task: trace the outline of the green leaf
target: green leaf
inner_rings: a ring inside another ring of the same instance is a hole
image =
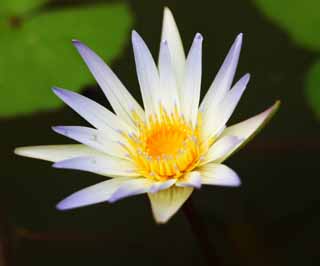
[[[1,0],[0,7],[0,16],[4,15],[13,16],[21,15],[27,12],[42,6],[43,5],[49,1],[47,0]]]
[[[270,19],[284,30],[288,32],[290,36],[295,42],[303,47],[313,50],[318,51],[320,50],[320,17],[319,13],[320,7],[320,1],[318,0],[254,0],[258,8]]]
[[[319,119],[320,119],[320,60],[317,62],[310,68],[306,78],[306,97],[309,104]]]
[[[57,86],[78,91],[86,85],[95,82],[71,43],[71,39],[78,39],[84,42],[104,58],[108,63],[120,53],[128,37],[129,28],[132,22],[131,15],[127,7],[122,4],[116,4],[110,5],[102,4],[100,5],[62,9],[40,14],[25,21],[19,26],[13,27],[5,23],[0,24],[0,81],[1,95],[0,116],[7,116],[30,113],[35,111],[51,109],[63,105],[51,91],[51,86]]]

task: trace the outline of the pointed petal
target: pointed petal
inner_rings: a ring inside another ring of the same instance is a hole
[[[219,105],[213,106],[203,113],[203,126],[204,124],[203,136],[206,138],[216,136],[218,132],[221,132],[221,129],[224,128],[227,122],[231,116],[237,105],[242,95],[245,90],[250,78],[250,74],[246,74],[236,83],[230,91],[228,91],[225,97]]]
[[[248,143],[252,139],[267,123],[272,117],[278,109],[280,105],[280,103],[278,100],[275,104],[263,112],[257,115],[235,125],[228,127],[222,132],[221,137],[230,136],[235,136],[239,138],[244,139],[241,142],[222,158],[216,161],[220,163],[226,159],[232,154]]]
[[[133,31],[132,34],[132,41],[137,74],[141,90],[144,105],[146,114],[147,117],[155,111],[155,107],[154,96],[159,89],[159,75],[158,70],[150,52],[143,39],[139,36],[137,32]]]
[[[144,117],[144,111],[124,86],[118,78],[104,61],[100,57],[84,44],[74,39],[73,43],[90,70],[109,101],[113,109],[117,115],[133,126],[134,126],[134,119],[133,114],[137,114],[142,120]]]
[[[198,169],[197,169],[201,174],[202,180],[202,184],[205,185],[209,185],[228,186],[240,186],[241,184],[240,178],[238,176],[233,170],[226,166],[221,164],[209,163],[209,164],[202,166]]]
[[[156,102],[160,102],[164,108],[169,114],[174,111],[175,107],[179,110],[179,96],[177,84],[172,63],[171,56],[168,45],[168,43],[166,40],[162,40],[160,48],[159,63],[160,89],[158,93]]]
[[[170,10],[166,7],[164,10],[164,15],[163,19],[162,32],[161,40],[167,40],[169,47],[170,53],[172,57],[172,62],[177,82],[179,87],[182,88],[182,84],[185,68],[185,63],[186,59],[183,46],[179,32],[173,16]]]
[[[200,98],[202,63],[202,41],[203,39],[201,34],[197,33],[195,37],[192,45],[189,52],[186,63],[186,68],[184,77],[183,88],[181,92],[180,97],[181,111],[187,120],[191,122],[194,127],[197,120],[199,100]]]
[[[38,159],[54,162],[65,160],[80,156],[100,156],[105,154],[89,147],[85,145],[79,144],[71,144],[69,145],[52,145],[38,146],[20,147],[15,149],[14,152],[16,154],[22,156]]]
[[[118,117],[108,110],[102,106],[90,99],[74,92],[58,88],[53,88],[54,93],[62,100],[81,116],[97,129],[107,130],[111,129],[115,131],[121,130],[122,131],[132,131],[134,130],[125,123]]]
[[[150,193],[148,194],[150,201],[154,217],[157,223],[166,223],[181,207],[189,197],[193,190],[193,188],[187,187],[179,187],[173,186],[168,189],[160,191],[156,193]]]
[[[111,140],[107,137],[107,134],[101,131],[91,128],[87,127],[75,126],[56,126],[51,128],[57,133],[65,136],[77,141],[81,143],[89,146],[97,150],[105,153],[109,155],[127,159],[126,152],[123,147],[123,143],[119,141]]]
[[[136,179],[128,181],[120,186],[112,195],[108,200],[111,203],[117,201],[126,197],[132,196],[149,192],[154,182],[148,179],[144,178],[139,178],[141,179]]]
[[[61,161],[56,162],[52,167],[59,168],[79,170],[95,173],[100,175],[109,176],[119,176],[136,177],[140,176],[133,162],[126,160],[122,160],[115,157],[105,156],[85,156],[68,159]]]
[[[131,179],[125,177],[121,177],[117,178],[114,178],[94,185],[81,190],[72,194],[57,204],[57,209],[61,210],[65,210],[80,207],[102,202],[106,202],[117,189],[126,182]]]
[[[234,136],[226,136],[221,138],[211,146],[201,162],[200,165],[202,165],[218,160],[222,158],[237,146],[242,140],[244,140]]]
[[[185,175],[182,180],[179,180],[176,184],[176,186],[181,187],[189,187],[200,188],[201,186],[201,177],[200,172],[197,171],[193,171],[186,174]]]
[[[235,74],[239,58],[241,48],[242,44],[242,32],[237,37],[233,44],[222,65],[215,78],[203,100],[199,109],[203,112],[211,106],[216,105],[224,98],[227,92],[230,88]]]

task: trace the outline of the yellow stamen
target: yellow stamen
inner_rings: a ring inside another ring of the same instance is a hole
[[[126,148],[131,159],[136,163],[138,171],[145,177],[155,180],[166,180],[172,178],[179,178],[185,173],[190,171],[196,167],[199,162],[201,156],[206,148],[202,143],[200,138],[201,120],[199,117],[197,125],[194,129],[191,124],[184,119],[176,109],[172,114],[168,114],[164,108],[160,107],[160,111],[158,115],[151,115],[146,123],[137,118],[135,121],[139,129],[137,134],[124,135],[128,141],[129,144]]]

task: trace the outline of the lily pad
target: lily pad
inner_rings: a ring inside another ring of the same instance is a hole
[[[13,16],[22,15],[26,13],[42,6],[48,2],[48,0],[1,0],[0,7],[0,15],[6,15]]]
[[[306,82],[306,97],[309,104],[310,105],[317,116],[318,119],[320,119],[320,60],[314,64],[310,69],[307,75]]]
[[[62,104],[51,91],[51,86],[59,86],[78,91],[86,85],[95,82],[71,43],[71,39],[79,39],[95,50],[108,62],[120,53],[129,35],[129,29],[132,22],[132,17],[128,8],[123,4],[101,4],[97,5],[81,6],[74,8],[67,8],[44,12],[20,21],[16,18],[12,22],[4,16],[0,16],[0,81],[1,95],[0,116],[9,116],[34,112],[58,107]],[[42,0],[36,0],[37,4]]]
[[[282,29],[287,32],[294,42],[304,48],[318,52],[320,51],[320,15],[319,17],[320,4],[320,0],[307,0],[303,1],[297,0],[254,0],[259,9],[271,20]],[[311,67],[308,74],[307,73],[305,92],[307,101],[309,105],[317,115],[318,119],[320,119],[320,61]]]
[[[319,14],[320,6],[320,1],[318,0],[254,0],[258,8],[271,20],[284,30],[289,33],[290,37],[298,44],[305,48],[317,51],[320,51],[320,18]]]

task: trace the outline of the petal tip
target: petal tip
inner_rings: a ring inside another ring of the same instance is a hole
[[[139,38],[139,34],[134,30],[132,30],[131,35],[133,41]]]
[[[24,151],[24,147],[18,147],[14,149],[13,152],[15,155],[24,156],[25,152]]]
[[[241,46],[243,41],[243,33],[239,33],[236,38],[235,43],[237,47]]]
[[[56,87],[52,87],[52,90],[54,94],[60,98],[62,98],[68,95],[67,94],[68,92],[66,90]]]
[[[243,78],[244,83],[247,84],[249,81],[251,77],[250,73],[248,73],[244,75]]]
[[[274,104],[262,113],[260,114],[266,117],[268,117],[268,119],[265,123],[269,121],[278,110],[281,105],[281,101],[280,100],[276,100]]]
[[[82,49],[86,49],[87,48],[86,45],[84,45],[81,41],[74,39],[73,38],[72,43],[78,51],[80,54],[80,52]]]
[[[240,187],[242,184],[242,183],[238,175],[237,174],[231,182],[230,181],[230,186],[236,187]]]
[[[52,164],[52,167],[55,168],[62,168],[60,162],[56,162]]]
[[[51,126],[51,129],[55,132],[59,134],[61,134],[63,129],[63,126]]]
[[[164,9],[164,13],[167,14],[172,14],[172,13],[169,7],[165,6]]]
[[[52,91],[56,94],[60,93],[61,91],[61,89],[57,87],[52,87]]]
[[[61,211],[65,211],[72,208],[73,207],[68,206],[68,205],[65,200],[60,201],[56,206],[55,206],[57,210]]]
[[[75,45],[82,44],[79,40],[75,39],[72,39],[72,43]]]
[[[203,37],[201,33],[196,33],[195,37],[195,41],[196,40],[200,42],[204,41],[203,40]]]

